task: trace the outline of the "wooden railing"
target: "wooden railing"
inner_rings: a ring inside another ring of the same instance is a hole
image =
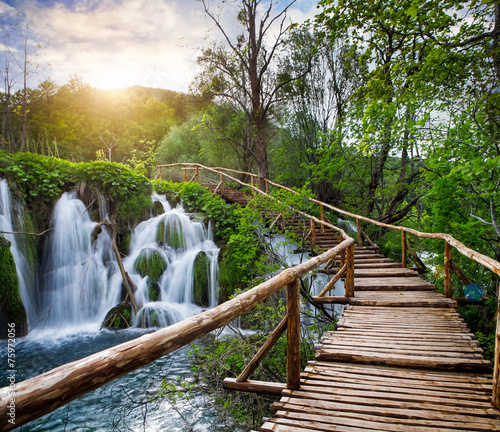
[[[500,262],[469,248],[449,234],[420,232],[414,229],[384,223],[346,211],[315,199],[309,197],[309,201],[319,204],[322,217],[320,222],[314,218],[316,222],[324,224],[324,207],[343,215],[351,217],[356,220],[357,229],[358,245],[362,245],[362,238],[364,233],[361,228],[361,220],[383,228],[401,231],[402,243],[402,266],[406,268],[407,256],[408,251],[421,268],[426,267],[413,250],[407,243],[407,234],[411,234],[417,237],[444,240],[444,295],[449,298],[451,294],[451,276],[454,271],[463,281],[467,280],[465,275],[452,260],[453,247],[463,255],[500,276]],[[493,395],[492,404],[500,409],[500,294],[499,299],[499,308],[497,314],[496,339],[495,350]],[[158,166],[158,173],[161,178],[161,167],[167,167],[182,166],[183,170],[194,169],[198,174],[200,169],[219,172],[221,180],[224,172],[230,172],[250,176],[252,190],[257,190],[254,186],[254,180],[258,176],[255,174],[221,168],[209,168],[199,164],[187,164],[174,164]],[[269,190],[269,185],[286,190],[294,194],[299,194],[296,191],[266,179],[265,182],[266,196]],[[239,183],[250,186],[228,175],[224,174]]]

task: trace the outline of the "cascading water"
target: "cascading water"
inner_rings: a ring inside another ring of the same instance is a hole
[[[56,204],[52,218],[53,230],[44,252],[39,281],[39,291],[42,296],[42,312],[44,319],[44,328],[80,328],[88,325],[98,328],[108,309],[119,302],[120,289],[108,289],[108,276],[116,271],[117,265],[112,250],[111,238],[104,228],[92,245],[91,234],[97,224],[91,220],[83,202],[76,198],[76,192],[63,194]]]
[[[34,284],[34,274],[27,260],[19,248],[18,234],[14,234],[15,231],[12,216],[12,199],[9,187],[6,181],[2,180],[0,183],[0,230],[2,234],[11,244],[10,249],[15,262],[19,283],[20,296],[26,311],[28,323],[32,323],[36,315],[36,301],[33,294]],[[23,227],[22,218],[18,218],[18,228],[22,231]],[[18,213],[21,214],[20,210]]]
[[[219,251],[211,237],[211,230],[206,228],[202,223],[192,221],[180,206],[173,210],[164,197],[154,194],[152,200],[162,202],[164,213],[141,223],[134,229],[129,256],[124,261],[125,268],[138,288],[136,295],[137,302],[143,306],[134,322],[141,326],[166,326],[198,313],[202,306],[214,307],[218,300],[218,269],[217,260]],[[158,269],[155,281],[151,272],[146,272],[140,267],[154,261]],[[198,281],[204,300],[196,299],[195,289]],[[114,276],[112,286],[121,284],[120,277]]]

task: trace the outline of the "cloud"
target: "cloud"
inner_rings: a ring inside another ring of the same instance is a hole
[[[140,85],[186,91],[198,70],[196,60],[198,47],[204,44],[207,32],[215,25],[202,11],[201,5],[194,0],[68,0],[64,1],[48,0],[15,0],[15,6],[30,23],[30,32],[34,42],[40,42],[41,46],[34,61],[44,67],[47,75],[59,84],[67,82],[70,76],[77,75],[94,87],[103,88],[113,88]],[[292,9],[290,15],[293,21],[302,21],[310,16],[315,5],[309,0],[299,0],[296,8]],[[226,3],[221,11],[224,25],[231,26],[234,22],[234,14],[230,7],[231,3]],[[14,9],[4,2],[0,2],[0,19],[5,20],[12,16]],[[214,29],[209,38],[220,38],[218,31]]]
[[[183,1],[106,0],[69,3],[53,3],[46,5],[30,2],[17,5],[32,25],[32,31],[40,41],[41,47],[35,61],[43,65],[50,64],[51,78],[60,83],[65,83],[70,76],[76,74],[93,86],[105,88],[135,85],[147,85],[182,90],[186,90],[196,71],[196,58],[195,49],[200,43],[206,30],[205,21],[194,13],[195,4],[194,0]]]

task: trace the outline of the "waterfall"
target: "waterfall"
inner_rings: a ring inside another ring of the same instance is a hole
[[[19,276],[21,297],[26,309],[29,322],[38,320],[37,329],[74,331],[83,329],[94,330],[99,328],[107,312],[123,299],[122,278],[112,247],[112,240],[104,226],[93,243],[91,238],[97,223],[92,221],[82,201],[78,199],[75,191],[62,195],[55,205],[51,220],[51,231],[44,245],[36,282],[29,282],[29,267],[26,260],[19,250],[15,234],[5,234],[11,245]],[[172,209],[165,197],[154,194],[152,200],[161,202],[164,212],[139,224],[133,231],[129,256],[123,260],[125,269],[138,288],[135,295],[138,304],[143,307],[133,322],[140,326],[166,326],[198,313],[204,307],[215,307],[218,302],[218,249],[212,239],[211,228],[190,219],[181,206]],[[10,190],[3,180],[0,184],[0,230],[13,232]],[[102,218],[107,217],[106,202],[99,205]],[[33,291],[39,296],[35,301]]]
[[[39,281],[39,291],[42,296],[42,312],[45,316],[45,328],[75,328],[90,324],[99,327],[107,311],[120,300],[120,289],[108,289],[108,277],[116,271],[117,265],[112,250],[112,243],[109,235],[104,228],[92,245],[91,234],[97,224],[91,220],[83,202],[76,198],[76,192],[63,194],[56,204],[52,217],[52,231],[47,245],[44,250]]]
[[[35,300],[33,292],[34,286],[34,274],[25,256],[21,251],[19,238],[21,234],[13,234],[14,232],[24,230],[24,225],[21,217],[17,218],[17,224],[13,223],[12,211],[13,207],[10,189],[5,179],[0,182],[0,231],[3,231],[2,235],[11,243],[10,249],[13,256],[16,267],[19,283],[19,287],[21,299],[26,311],[28,323],[32,323],[36,315]],[[17,213],[21,215],[21,208]]]
[[[201,222],[195,222],[188,217],[181,206],[172,209],[164,197],[154,194],[152,200],[162,202],[164,213],[141,223],[134,229],[129,256],[124,261],[125,268],[139,289],[135,298],[144,305],[136,318],[136,324],[143,326],[165,326],[198,313],[203,306],[212,307],[218,303],[218,250],[211,236],[211,228],[207,229]],[[202,289],[207,298],[201,302],[195,298],[196,272],[195,268],[197,260],[201,261],[198,265],[198,273],[201,267]],[[141,271],[140,263],[149,263],[154,260],[158,268],[156,280]],[[115,278],[114,284],[119,283],[119,279]]]

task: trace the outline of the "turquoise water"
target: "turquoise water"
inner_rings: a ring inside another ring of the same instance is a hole
[[[163,378],[174,381],[179,378],[191,380],[189,362],[187,356],[188,346],[152,363],[77,399],[49,414],[17,429],[24,431],[148,431],[216,431],[221,429],[217,419],[217,412],[212,400],[200,391],[195,392],[190,402],[180,402],[173,404],[166,399],[157,399],[157,391]],[[149,330],[130,329],[132,330],[91,332],[55,337],[49,334],[18,339],[16,349],[17,382],[37,375],[65,363],[73,361],[142,335]],[[7,373],[3,373],[0,382],[1,387],[8,385]],[[0,350],[6,352],[6,341],[0,341]]]

